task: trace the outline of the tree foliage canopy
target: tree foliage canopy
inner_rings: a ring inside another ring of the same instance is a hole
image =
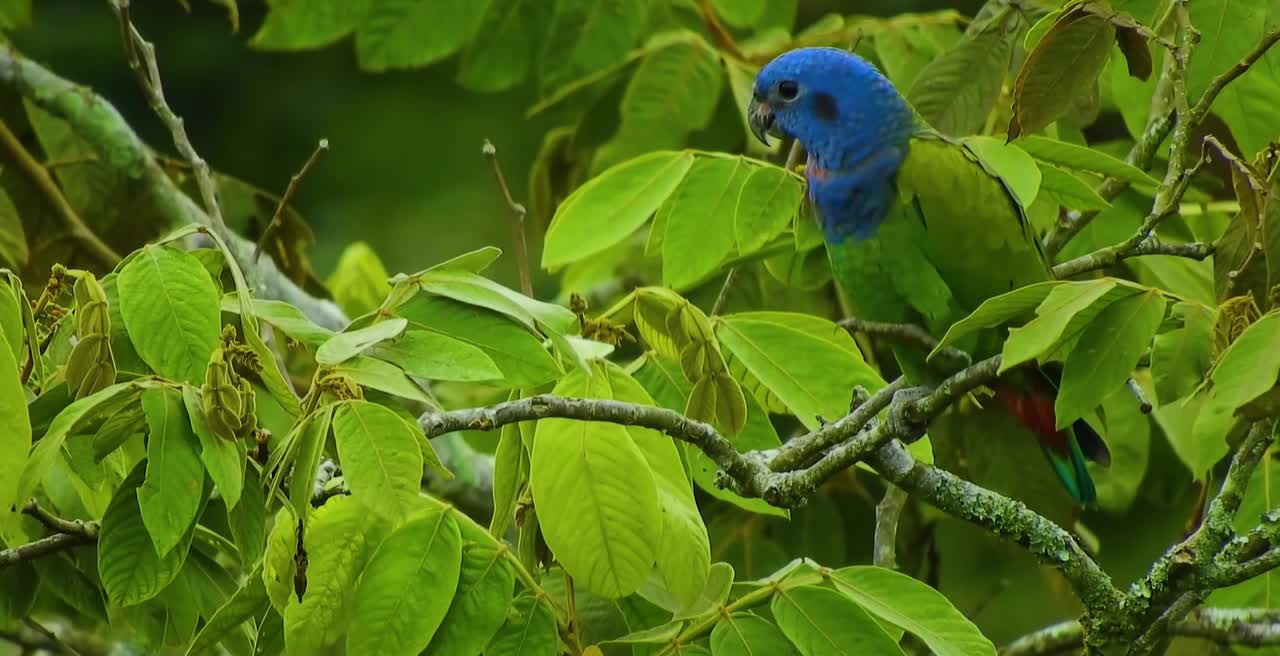
[[[499,150],[478,135],[517,235],[510,244],[483,245],[412,273],[393,272],[364,244],[352,244],[323,281],[307,257],[317,238],[290,201],[327,142],[278,195],[221,172],[196,153],[160,76],[163,58],[134,23],[149,7],[109,0],[139,91],[171,136],[176,158],[145,142],[104,97],[8,46],[0,58],[0,434],[0,639],[31,652],[227,654],[944,654],[1134,653],[1272,652],[1280,643],[1280,602],[1270,591],[1280,556],[1280,499],[1272,499],[1280,358],[1280,51],[1280,2],[1235,0],[990,0],[978,10],[810,17],[797,0],[270,0],[259,24],[243,25],[236,0],[215,0],[251,48],[273,52],[346,48],[369,75],[448,64],[460,88],[489,95],[527,85],[538,92],[526,115],[553,119],[524,189],[508,189]],[[752,140],[745,107],[756,70],[781,52],[815,44],[850,49],[879,67],[932,127],[965,143],[1006,182],[1037,232],[1057,278],[993,297],[941,334],[847,316],[806,198],[798,147]],[[935,446],[927,430],[988,402],[997,376],[1031,362],[1062,364],[1058,424],[1087,419],[1112,445],[1112,466],[1094,469],[1099,507],[1082,510],[1063,493],[1031,443],[994,431]],[[900,342],[963,365],[939,386],[909,387],[882,346]],[[15,34],[40,17],[29,0],[0,0],[0,29]],[[1008,335],[998,356],[976,361],[965,351],[974,332],[994,327]],[[520,290],[499,283],[490,270],[500,256],[517,260]],[[557,295],[535,298],[533,267],[556,276]]]

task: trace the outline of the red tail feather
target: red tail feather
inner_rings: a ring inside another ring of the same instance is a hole
[[[1054,408],[1054,400],[1050,397],[1036,395],[1006,386],[1000,386],[996,391],[997,397],[1026,428],[1033,432],[1044,445],[1064,457],[1069,457],[1066,432],[1057,430]]]

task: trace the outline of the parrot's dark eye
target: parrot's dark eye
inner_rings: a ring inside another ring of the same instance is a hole
[[[795,100],[799,92],[799,88],[796,82],[789,80],[784,80],[778,84],[777,91],[779,98],[788,102]]]

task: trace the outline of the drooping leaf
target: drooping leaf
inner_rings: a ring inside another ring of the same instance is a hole
[[[627,596],[638,588],[652,568],[663,526],[655,474],[625,427],[619,425],[558,419],[545,419],[538,421],[531,462],[530,483],[544,539],[561,564],[582,588],[612,598]],[[558,384],[552,393],[566,395],[565,390],[585,389],[586,375],[575,371]]]
[[[198,390],[190,385],[182,387],[182,397],[192,430],[199,441],[201,460],[229,509],[233,509],[238,503],[243,489],[246,455],[242,447],[237,441],[223,439],[214,435],[205,421]]]
[[[381,260],[373,249],[366,242],[356,241],[345,247],[333,272],[326,281],[326,286],[333,294],[335,302],[350,316],[362,316],[376,309],[390,291],[389,276]]]
[[[347,651],[354,652],[363,650],[394,655],[415,656],[426,647],[445,616],[458,584],[462,553],[462,544],[457,525],[446,509],[434,509],[415,516],[391,533],[372,556],[360,577],[352,604],[351,630],[347,637]]]
[[[954,607],[950,601],[934,588],[912,577],[893,570],[879,567],[855,566],[837,570],[831,578],[837,590],[877,617],[918,637],[938,656],[978,656],[995,654],[994,644],[982,634],[976,625]]]
[[[1110,207],[1110,203],[1097,193],[1090,184],[1071,173],[1052,164],[1041,163],[1039,167],[1042,177],[1041,190],[1061,206],[1080,211],[1101,210]]]
[[[1036,159],[1070,169],[1114,177],[1141,186],[1155,186],[1160,182],[1141,170],[1120,159],[1099,150],[1061,141],[1038,135],[1025,135],[1017,140],[1018,146]]]
[[[390,69],[420,68],[446,57],[459,49],[477,32],[490,0],[434,0],[428,3],[417,0],[378,0],[371,3],[359,26],[356,36],[357,59],[362,70],[379,73]]]
[[[532,69],[539,37],[544,35],[555,5],[534,0],[491,0],[480,27],[461,56],[457,78],[458,84],[467,89],[480,92],[496,92],[505,90],[525,81]]]
[[[297,308],[282,301],[263,299],[251,299],[253,312],[258,318],[283,332],[292,339],[312,348],[316,348],[333,336],[334,332],[315,324]],[[225,295],[222,301],[221,311],[239,313],[240,307],[235,295]]]
[[[202,505],[201,494],[205,479],[197,442],[180,393],[170,389],[144,390],[141,401],[149,430],[145,480],[137,490],[138,502],[143,522],[151,536],[156,552],[162,557],[181,542],[193,525],[198,509]]]
[[[428,653],[471,655],[478,654],[504,623],[512,601],[514,578],[513,569],[504,557],[504,549],[486,535],[484,529],[468,519],[459,517],[457,521],[462,540],[462,561],[457,587],[447,612],[427,649]]]
[[[393,340],[379,344],[370,352],[371,356],[396,364],[407,373],[425,379],[455,381],[482,381],[502,378],[502,373],[492,359],[483,350],[466,342],[443,334],[426,331],[409,330]]]
[[[953,47],[944,52],[921,70],[906,95],[907,99],[928,124],[944,134],[959,137],[976,134],[981,131],[999,95],[1009,64],[1012,49],[1011,35],[1002,28],[993,26],[973,35],[966,35]]]
[[[355,356],[382,342],[394,338],[404,331],[408,324],[408,320],[401,318],[391,318],[366,327],[336,334],[318,348],[315,355],[317,363],[324,365],[335,365]]]
[[[1033,159],[1018,146],[993,137],[981,136],[971,136],[962,141],[977,156],[980,162],[1003,180],[1023,208],[1029,208],[1034,201],[1039,191],[1041,183],[1041,172]]]
[[[738,198],[753,167],[740,158],[699,158],[673,196],[667,202],[672,205],[666,221],[663,249],[663,280],[666,285],[675,289],[688,288],[716,270],[735,249],[735,214]]]
[[[1102,16],[1074,8],[1063,13],[1027,56],[1014,87],[1013,117],[1008,128],[1009,138],[1013,139],[1024,133],[1034,133],[1067,114],[1070,100],[1079,97],[1095,84],[1104,67],[1115,37],[1115,26]]]
[[[333,406],[324,406],[299,421],[304,422],[298,433],[297,457],[293,460],[293,471],[289,483],[289,499],[295,515],[301,518],[306,518],[314,496],[316,475],[320,465],[328,439],[333,418]]]
[[[542,43],[537,60],[539,91],[544,95],[572,81],[605,69],[623,59],[644,33],[644,28],[647,5],[643,0],[610,0],[606,2],[591,0],[563,0],[556,2],[551,27]]]
[[[26,499],[18,499],[20,478],[26,467],[32,439],[32,429],[26,405],[26,397],[20,380],[18,366],[4,334],[0,334],[0,452],[7,454],[0,461],[0,509],[9,509]],[[0,525],[0,536],[8,532]],[[7,290],[0,288],[0,294],[8,294]],[[0,515],[0,519],[4,519],[6,515]]]
[[[225,638],[235,632],[243,630],[245,623],[262,614],[269,606],[269,601],[260,571],[255,570],[249,576],[245,584],[234,593],[208,620],[195,636],[186,652],[186,656],[195,656],[208,653],[216,653],[216,647]]]
[[[629,160],[610,168],[577,189],[558,207],[546,234],[541,265],[550,271],[598,253],[621,241],[640,227],[674,191],[694,163],[694,156],[689,152],[658,151]]]
[[[421,436],[414,433],[405,421],[388,408],[368,401],[354,400],[339,404],[334,411],[333,430],[344,476],[355,498],[368,504],[369,509],[393,521],[406,517],[411,499],[418,496],[423,472],[422,452],[417,443]]]
[[[1060,390],[1055,403],[1056,428],[1062,429],[1089,412],[1124,384],[1149,346],[1163,319],[1166,303],[1164,296],[1155,289],[1113,302],[1103,309],[1085,328],[1064,366]]]
[[[714,656],[751,656],[757,654],[776,654],[780,656],[799,656],[800,652],[787,639],[786,635],[774,624],[752,613],[738,612],[722,618],[712,631],[710,639],[711,651]]]
[[[121,314],[126,328],[139,356],[159,374],[187,383],[200,384],[211,354],[218,345],[220,331],[218,290],[202,265],[192,255],[165,246],[147,245],[121,270],[118,281]]]
[[[1001,372],[1045,353],[1058,342],[1069,324],[1083,310],[1102,298],[1116,286],[1115,279],[1100,279],[1077,283],[1064,283],[1053,288],[1037,309],[1037,317],[1023,326],[1012,329],[1003,349],[1004,357],[1000,368]]]
[[[1025,286],[986,300],[967,316],[951,326],[929,356],[933,357],[945,347],[953,345],[965,337],[985,328],[991,328],[1028,315],[1048,297],[1052,290],[1062,283],[1054,280]]]
[[[812,586],[800,586],[779,591],[770,606],[778,625],[803,656],[872,654],[897,655],[903,654],[902,650],[884,628],[861,607],[848,598],[833,590]]]
[[[435,403],[419,384],[410,379],[402,369],[385,361],[365,356],[357,356],[329,369],[335,374],[345,376],[357,384],[369,389],[377,390],[388,394],[434,406]]]
[[[1154,339],[1151,356],[1151,370],[1157,398],[1160,405],[1168,404],[1191,393],[1212,366],[1212,333],[1214,314],[1209,308],[1195,304],[1180,302],[1174,305],[1171,314],[1181,319],[1182,326],[1158,335]]]

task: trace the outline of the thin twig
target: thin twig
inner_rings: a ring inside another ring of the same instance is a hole
[[[108,269],[112,268],[121,261],[121,256],[89,229],[68,201],[45,167],[35,160],[4,122],[0,120],[0,146],[9,153],[19,170],[41,193],[72,238],[81,243],[91,255]]]
[[[269,237],[279,226],[286,208],[291,201],[300,183],[306,177],[321,155],[329,150],[329,139],[321,139],[298,173],[292,176],[269,222],[263,231],[256,245],[253,257],[255,261],[260,257]]]
[[[869,321],[854,317],[850,317],[837,322],[843,327],[852,332],[861,332],[869,335],[883,337],[910,344],[930,353],[939,346],[939,341],[919,325],[911,324],[899,324]],[[971,358],[965,351],[952,347],[947,347],[939,351],[939,356],[962,368],[971,364]]]
[[[698,0],[698,6],[705,25],[715,44],[734,58],[742,61],[746,59],[733,37],[719,19],[711,0]]]
[[[727,300],[728,293],[736,277],[738,271],[738,267],[729,267],[728,272],[709,314],[713,316],[720,314]]]
[[[909,497],[906,491],[892,484],[887,484],[884,495],[876,507],[876,518],[873,551],[873,562],[877,566],[896,570],[896,546],[899,522]]]
[[[1199,261],[1205,259],[1214,253],[1215,247],[1213,243],[1197,242],[1174,244],[1161,242],[1153,237],[1149,237],[1128,248],[1128,242],[1115,246],[1107,247],[1054,266],[1053,273],[1056,278],[1065,279],[1087,272],[1102,269],[1116,264],[1122,260],[1137,257],[1156,255],[1163,255],[1181,257]]]
[[[497,157],[496,148],[487,138],[482,148],[482,154],[489,160],[493,174],[507,206],[512,215],[513,236],[522,293],[527,296],[533,296],[532,279],[528,255],[525,225],[527,211],[525,207],[514,200]]]

